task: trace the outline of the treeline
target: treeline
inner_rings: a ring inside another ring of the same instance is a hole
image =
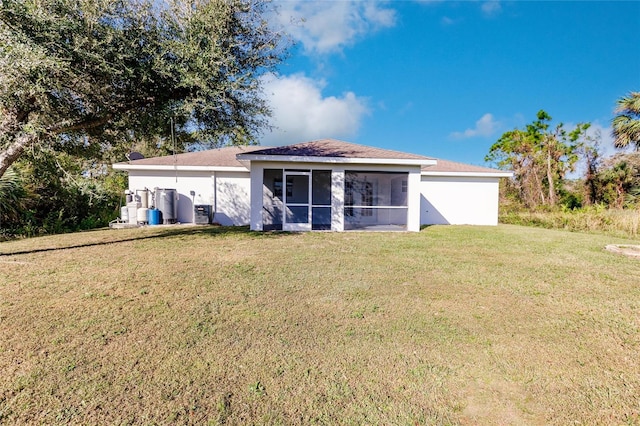
[[[513,179],[505,181],[503,194],[513,206],[533,210],[557,207],[573,209],[598,204],[610,208],[636,208],[640,202],[640,152],[621,152],[606,158],[601,155],[601,135],[597,132],[589,135],[590,124],[581,123],[571,129],[566,129],[563,123],[551,128],[550,124],[551,118],[545,111],[540,111],[535,121],[522,129],[516,129],[505,133],[491,148],[485,159],[501,168],[513,171],[514,175]],[[579,166],[581,170],[581,176],[574,175]]]
[[[513,179],[505,180],[502,189],[502,215],[510,217],[509,221],[514,222],[514,212],[525,213],[519,218],[532,217],[530,213],[580,211],[590,211],[602,216],[604,210],[636,210],[640,207],[640,109],[640,93],[632,92],[618,101],[617,115],[612,122],[615,148],[635,148],[635,152],[626,149],[608,157],[603,157],[602,135],[598,132],[590,132],[590,123],[582,123],[569,127],[560,123],[552,126],[552,117],[544,110],[539,111],[534,121],[522,128],[506,132],[494,143],[485,159],[500,168],[514,171]],[[606,221],[623,215],[608,215]],[[535,220],[540,221],[542,216],[537,215]],[[564,219],[551,221],[562,223]]]
[[[184,136],[173,140],[169,138],[132,138],[127,147],[123,145],[98,152],[90,152],[72,147],[52,149],[41,147],[29,151],[0,177],[0,241],[12,238],[64,233],[105,227],[120,214],[120,208],[125,202],[124,191],[127,187],[127,173],[113,170],[110,166],[113,162],[125,161],[129,151],[139,152],[145,157],[161,156],[184,152],[196,148],[192,140]],[[168,122],[164,133],[172,132]]]
[[[62,153],[47,156],[28,153],[23,160],[13,165],[0,179],[0,240],[22,236],[26,237],[91,229],[105,226],[118,215],[118,206],[126,184],[126,176],[121,173],[108,173],[107,165],[99,165]]]

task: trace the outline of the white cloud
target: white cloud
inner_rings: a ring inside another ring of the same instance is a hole
[[[634,147],[632,146],[622,149],[615,148],[614,143],[614,139],[612,135],[612,127],[608,125],[604,126],[598,121],[592,122],[590,127],[587,131],[587,136],[594,137],[599,134],[600,138],[600,143],[599,147],[600,157],[604,159],[612,156],[618,153],[629,153],[634,151]],[[573,128],[574,127],[566,127],[568,128]]]
[[[500,123],[495,120],[492,114],[486,112],[480,119],[476,121],[474,128],[467,129],[463,132],[454,132],[450,134],[450,137],[457,139],[463,139],[475,137],[487,137],[493,135],[499,127]]]
[[[482,3],[481,9],[484,15],[487,16],[494,16],[501,12],[502,8],[502,7],[499,0],[489,0],[491,1],[486,1]]]
[[[613,143],[613,138],[611,134],[612,128],[608,126],[603,126],[598,122],[593,122],[587,132],[587,136],[593,138],[600,137],[600,144],[599,146],[601,157],[605,158],[613,155],[621,150],[616,149]],[[570,129],[576,128],[575,126],[571,126]]]
[[[273,131],[265,134],[261,141],[261,145],[275,146],[307,141],[323,138],[331,138],[344,139],[354,136],[360,128],[362,118],[369,112],[366,99],[357,96],[352,92],[346,92],[340,97],[331,96],[323,97],[322,90],[326,84],[322,81],[317,81],[300,74],[278,77],[271,75],[264,77],[263,82],[266,96],[274,113],[270,123],[275,127]]]
[[[445,16],[441,18],[441,23],[444,25],[452,25],[456,23],[458,21],[447,16]]]
[[[307,53],[325,53],[340,52],[344,47],[354,44],[359,38],[383,28],[393,27],[396,22],[396,14],[395,10],[383,7],[381,3],[376,1],[320,1],[295,0],[278,2],[278,13],[276,20],[296,41],[301,42]]]
[[[586,133],[587,137],[600,141],[598,147],[601,158],[606,158],[616,154],[617,153],[625,152],[628,150],[615,148],[613,141],[612,128],[608,125],[603,125],[597,120],[592,122]],[[575,123],[565,123],[564,128],[568,133],[576,128]]]

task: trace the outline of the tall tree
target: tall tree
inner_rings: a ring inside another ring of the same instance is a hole
[[[585,135],[583,140],[578,149],[578,154],[583,158],[585,170],[584,173],[584,195],[585,193],[584,203],[588,205],[595,204],[598,200],[598,171],[601,161],[600,145],[601,143],[601,134],[599,130],[597,130],[591,135]]]
[[[617,101],[617,106],[615,111],[617,114],[612,121],[612,134],[614,138],[614,145],[618,148],[624,148],[634,144],[636,149],[640,151],[640,92],[630,92],[628,95],[621,98]]]
[[[553,205],[557,202],[560,183],[564,180],[566,173],[572,170],[578,159],[577,150],[590,124],[579,124],[569,132],[561,123],[556,126],[553,131],[549,130],[552,117],[542,110],[537,113],[536,120],[526,126],[524,130],[517,129],[504,133],[498,141],[493,144],[484,160],[496,163],[498,167],[514,170],[514,177],[522,200],[527,207],[535,207],[540,204],[547,205]]]
[[[545,203],[545,192],[542,183],[542,171],[540,167],[539,151],[536,147],[526,131],[518,129],[514,129],[503,134],[499,140],[493,144],[485,160],[496,164],[500,168],[514,171],[514,182],[522,201],[526,206],[533,207],[539,204]]]
[[[640,192],[640,153],[636,152],[625,152],[618,153],[599,162],[594,180],[595,192],[595,202],[604,204],[614,208],[620,208],[636,206]]]
[[[173,116],[180,131],[187,132],[204,144],[248,143],[266,126],[269,112],[266,102],[261,96],[260,75],[273,69],[287,51],[280,34],[268,26],[265,17],[269,0],[168,0],[161,2],[150,0],[3,0],[0,4],[0,176],[28,149],[75,150],[91,157],[135,139],[157,136]]]

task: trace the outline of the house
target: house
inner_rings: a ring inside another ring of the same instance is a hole
[[[211,206],[214,221],[223,225],[250,225],[251,230],[286,230],[295,231],[318,230],[399,230],[418,231],[421,225],[450,224],[496,225],[498,216],[498,187],[500,178],[510,177],[512,173],[396,151],[326,139],[278,147],[243,146],[223,148],[155,158],[147,158],[114,164],[112,168],[129,172],[129,189],[174,188],[178,195],[177,221],[184,223],[195,222],[194,207],[200,205]]]

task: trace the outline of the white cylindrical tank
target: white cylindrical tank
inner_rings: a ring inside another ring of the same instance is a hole
[[[149,201],[149,193],[148,189],[145,189],[141,190],[136,190],[136,201],[140,202],[141,209],[142,208],[148,208],[149,206],[148,199]]]
[[[149,209],[144,207],[142,207],[137,209],[137,223],[140,224],[147,224],[148,222],[148,213]]]
[[[137,222],[137,210],[140,206],[140,203],[136,201],[131,201],[133,202],[127,203],[128,213],[128,223],[132,224],[136,224]]]
[[[128,207],[126,206],[122,206],[121,209],[121,217],[120,215],[121,222],[128,222],[129,218],[128,213]]]

